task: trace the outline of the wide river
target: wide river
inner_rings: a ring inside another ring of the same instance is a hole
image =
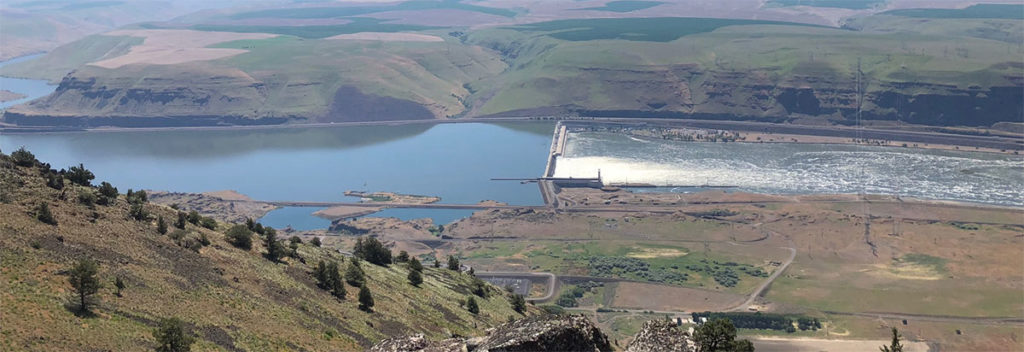
[[[553,131],[553,123],[520,123],[508,125],[474,123],[462,124],[296,128],[249,130],[183,130],[0,135],[0,149],[7,154],[23,145],[40,159],[59,169],[82,163],[97,175],[96,183],[107,180],[123,191],[129,188],[195,192],[233,189],[258,200],[331,201],[358,201],[342,194],[347,190],[380,191],[440,196],[443,203],[476,203],[483,200],[495,200],[520,205],[536,205],[542,202],[537,185],[508,181],[490,181],[491,178],[530,178],[542,175]],[[308,215],[315,208],[283,208],[268,214],[263,223],[277,227],[291,225],[297,229],[325,228],[329,222]],[[464,210],[428,210],[390,209],[375,215],[405,218],[430,217],[437,222],[446,223],[471,213]]]
[[[556,177],[594,177],[599,168],[606,182],[645,183],[660,185],[734,185],[741,191],[778,194],[849,193],[895,194],[926,199],[951,200],[1004,205],[1024,206],[1024,157],[1004,154],[963,151],[828,144],[795,144],[711,143],[640,139],[621,134],[598,132],[570,133],[564,156],[557,161]],[[693,189],[674,189],[685,192]]]

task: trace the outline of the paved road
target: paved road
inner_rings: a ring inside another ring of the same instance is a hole
[[[549,300],[554,296],[557,291],[558,285],[558,281],[555,274],[548,272],[478,272],[474,274],[478,277],[494,277],[517,278],[528,278],[545,277],[548,279],[547,292],[544,296],[532,298],[528,297],[527,300],[530,301],[540,302]]]

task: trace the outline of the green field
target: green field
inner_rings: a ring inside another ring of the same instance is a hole
[[[215,31],[257,33],[273,33],[313,39],[325,38],[336,35],[364,32],[390,32],[417,31],[437,28],[437,27],[401,24],[382,23],[382,20],[370,18],[349,18],[352,22],[344,24],[334,25],[284,26],[275,26],[265,25],[261,26],[247,25],[194,25],[192,29],[207,31]]]
[[[744,20],[704,18],[688,18],[666,17],[664,18],[624,18],[560,20],[530,24],[514,27],[517,30],[529,32],[543,32],[547,35],[559,39],[571,41],[585,41],[611,39],[618,39],[634,41],[669,42],[688,35],[709,32],[726,26],[749,25],[781,25],[812,26],[800,24],[772,21]]]
[[[579,10],[607,11],[612,12],[630,12],[650,8],[663,4],[665,2],[657,1],[641,1],[623,0],[621,1],[611,1],[600,7],[583,8]]]
[[[884,14],[906,17],[923,18],[950,19],[1017,19],[1024,20],[1024,5],[1012,4],[979,4],[960,9],[907,9],[895,10],[884,12]]]
[[[765,278],[768,269],[741,262],[741,257],[723,252],[692,251],[685,247],[652,243],[631,243],[627,245],[617,241],[567,243],[561,242],[533,243],[529,244],[519,243],[493,242],[481,248],[462,253],[471,262],[476,261],[493,265],[504,263],[520,263],[529,265],[530,270],[551,272],[562,275],[574,275],[616,278],[682,286],[711,288],[733,292],[744,292]]]
[[[329,7],[313,7],[278,9],[262,10],[238,13],[228,16],[233,19],[272,18],[306,19],[317,18],[326,18],[349,17],[381,12],[394,11],[454,10],[470,11],[510,18],[516,16],[517,12],[510,10],[462,3],[458,0],[445,0],[443,1],[410,1],[389,5]]]
[[[804,6],[817,7],[838,8],[858,10],[863,9],[868,9],[886,4],[886,0],[769,0],[766,5],[785,6]]]

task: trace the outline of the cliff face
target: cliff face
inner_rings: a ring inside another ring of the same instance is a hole
[[[569,114],[600,117],[662,117],[781,121],[808,117],[839,124],[855,124],[858,101],[855,80],[808,76],[796,76],[775,80],[760,72],[705,72],[692,68],[687,70],[665,70],[673,73],[670,80],[661,74],[658,79],[616,80],[580,80],[549,81],[541,85],[551,92],[568,91],[589,81],[604,92],[623,92],[630,102],[607,104],[593,104],[587,99],[570,97],[549,106],[502,112],[488,116],[520,116],[532,114]],[[885,82],[867,88],[864,96],[862,120],[901,121],[905,123],[944,126],[987,126],[1006,121],[1019,121],[1024,114],[1024,102],[1020,98],[1024,85],[962,88],[942,84]],[[647,72],[636,77],[654,76]]]
[[[182,126],[274,124],[278,123],[380,121],[430,119],[446,116],[437,104],[367,93],[375,88],[367,81],[333,87],[325,80],[277,82],[272,74],[256,78],[238,69],[206,67],[201,65],[159,67],[153,65],[110,70],[86,65],[64,78],[53,95],[9,110],[3,120],[20,125],[49,126]],[[606,117],[672,117],[779,121],[816,119],[838,124],[856,124],[858,99],[855,79],[833,73],[779,76],[763,71],[708,71],[692,63],[636,68],[570,68],[563,77],[532,76],[506,72],[475,84],[474,99],[461,100],[469,108],[466,117],[550,115],[576,115]],[[946,84],[875,81],[868,85],[864,96],[862,118],[939,126],[990,126],[999,122],[1018,121],[1024,114],[1024,102],[1020,98],[1024,80],[1005,79],[1006,86],[963,88]],[[405,91],[415,95],[433,91],[409,85]]]
[[[4,115],[6,121],[22,125],[65,125],[76,126],[119,125],[123,126],[204,125],[226,122],[237,124],[256,123],[260,107],[266,99],[266,90],[263,84],[240,70],[193,67],[185,71],[162,69],[150,66],[111,70],[90,66],[85,66],[63,78],[53,95],[13,108]]]

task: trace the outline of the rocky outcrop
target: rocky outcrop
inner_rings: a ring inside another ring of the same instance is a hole
[[[613,351],[606,335],[583,316],[541,316],[528,318],[505,324],[490,330],[486,336],[467,339],[451,339],[434,342],[426,340],[422,334],[384,340],[371,348],[372,352],[449,352],[464,351],[481,352],[548,351],[571,352],[598,352]]]
[[[467,351],[467,344],[461,339],[450,339],[433,342],[426,339],[423,334],[416,334],[414,335],[387,339],[373,346],[369,351],[375,352],[456,352]]]
[[[642,328],[628,345],[625,350],[627,352],[687,352],[691,350],[688,345],[685,334],[678,329],[677,325],[669,321],[661,320],[653,320],[645,323]]]

